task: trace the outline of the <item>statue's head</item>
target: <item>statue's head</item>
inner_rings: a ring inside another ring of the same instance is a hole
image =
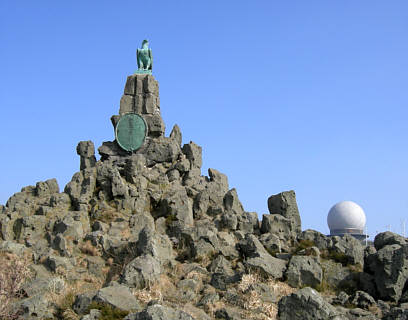
[[[147,47],[148,47],[149,41],[147,40],[143,40],[142,43],[142,48]]]

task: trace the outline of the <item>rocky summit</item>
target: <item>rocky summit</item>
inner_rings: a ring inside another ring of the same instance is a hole
[[[76,151],[79,156],[79,168],[62,192],[55,178],[39,182],[34,186],[26,186],[10,197],[5,205],[0,207],[0,319],[101,319],[147,320],[272,319],[290,320],[327,319],[408,319],[408,240],[390,231],[377,235],[373,244],[366,246],[351,236],[329,237],[313,230],[302,231],[295,191],[285,191],[265,199],[270,211],[260,219],[257,213],[244,210],[236,189],[229,187],[227,175],[210,168],[207,175],[202,175],[202,148],[193,142],[182,145],[182,134],[178,125],[174,126],[169,137],[165,137],[165,127],[160,113],[159,84],[151,74],[135,74],[128,77],[120,104],[119,114],[110,118],[115,129],[122,116],[130,113],[142,116],[148,128],[142,147],[133,152],[124,151],[116,141],[104,142],[98,149],[101,160],[96,160],[94,144],[90,141],[79,141]]]

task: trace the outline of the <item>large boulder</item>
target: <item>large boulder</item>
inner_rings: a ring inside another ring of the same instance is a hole
[[[194,202],[193,209],[195,217],[199,218],[204,217],[207,215],[214,216],[218,215],[224,211],[224,197],[228,190],[228,180],[226,176],[218,171],[214,169],[208,169],[209,177],[204,185],[205,186],[194,195]]]
[[[405,305],[404,307],[395,307],[390,310],[383,318],[383,320],[404,320],[408,319],[408,306]]]
[[[137,244],[137,255],[149,255],[155,258],[163,264],[174,259],[174,254],[172,248],[172,244],[169,239],[167,235],[158,234],[149,228],[145,228],[139,233],[139,238]]]
[[[293,190],[276,194],[278,195],[273,195],[268,198],[268,208],[271,215],[279,215],[289,220],[283,220],[279,222],[283,227],[289,229],[291,236],[297,235],[301,233],[301,221],[296,200],[295,192]],[[269,232],[273,224],[268,224],[269,221],[265,221],[265,224],[263,221],[263,232]],[[285,232],[283,228],[281,233]]]
[[[90,201],[94,193],[96,186],[96,173],[94,168],[88,168],[74,174],[70,182],[66,186],[64,190],[70,197],[73,205],[76,210],[87,210],[89,201]]]
[[[243,207],[238,197],[238,196],[237,192],[235,188],[233,188],[226,193],[223,200],[224,202],[225,211],[234,215],[242,215],[244,211]]]
[[[351,270],[347,267],[344,266],[340,263],[334,261],[330,259],[328,260],[321,260],[321,264],[323,271],[323,280],[329,288],[339,288],[348,287],[352,282],[353,278],[353,274]]]
[[[346,319],[338,317],[338,312],[334,307],[324,300],[318,292],[312,288],[306,287],[288,296],[283,297],[279,302],[278,307],[278,315],[280,320],[313,320]]]
[[[262,218],[261,229],[261,233],[265,234],[269,234],[276,235],[283,243],[287,243],[291,247],[293,244],[293,240],[297,239],[297,233],[295,229],[294,230],[294,225],[293,220],[290,219],[278,214],[264,214]]]
[[[199,168],[201,168],[202,164],[202,147],[198,145],[191,141],[190,142],[190,143],[183,146],[182,150],[186,157],[190,162],[190,169]]]
[[[113,285],[115,286],[110,286],[103,288],[98,291],[93,299],[94,301],[110,305],[116,308],[127,311],[141,311],[142,308],[139,302],[128,287],[123,285]]]
[[[374,298],[367,293],[363,291],[356,291],[350,299],[351,304],[352,304],[360,308],[369,310],[371,308],[377,305],[375,301]]]
[[[341,237],[337,236],[332,237],[332,244],[329,249],[332,254],[339,259],[345,264],[351,264],[355,265],[359,263],[362,268],[364,265],[364,248],[360,241],[350,235],[345,235]]]
[[[84,170],[85,169],[94,167],[96,162],[95,153],[95,149],[94,145],[92,141],[80,141],[77,146],[76,150],[78,155],[80,155],[80,170]]]
[[[191,316],[183,311],[175,309],[158,304],[153,305],[149,306],[144,310],[142,312],[130,314],[123,319],[125,320],[195,320]]]
[[[269,276],[275,279],[279,279],[283,278],[283,274],[286,268],[287,264],[286,260],[279,259],[272,256],[268,253],[256,236],[251,234],[247,234],[244,239],[239,244],[240,249],[242,253],[245,258],[244,265],[250,270],[255,270],[266,276]]]
[[[287,279],[288,284],[294,287],[306,287],[304,286],[316,287],[320,285],[322,281],[322,269],[317,259],[317,258],[309,256],[293,256],[290,260],[287,270],[285,274]]]
[[[169,137],[177,142],[177,143],[180,147],[182,143],[182,134],[180,129],[178,125],[176,123],[173,127]]]
[[[150,255],[143,255],[136,258],[129,263],[125,268],[120,278],[120,282],[124,284],[129,287],[134,288],[141,289],[158,280],[159,276],[161,272],[161,268],[160,261]]]
[[[389,232],[391,231],[388,231],[377,234],[374,240],[374,245],[377,251],[388,245],[390,245],[397,244],[402,246],[406,244],[408,244],[407,238],[404,237],[395,233]]]
[[[408,279],[408,245],[402,246],[398,244],[393,244],[391,245],[387,245],[383,247],[375,253],[367,257],[368,264],[366,268],[367,272],[371,273],[374,277],[375,282],[380,298],[384,300],[391,300],[397,302],[400,298],[405,285]]]
[[[152,213],[157,217],[168,217],[169,221],[173,220],[177,220],[181,222],[184,226],[191,226],[194,224],[193,211],[193,204],[191,199],[190,201],[185,189],[177,182],[175,181],[168,185],[160,200],[156,210]]]
[[[332,242],[331,237],[326,236],[323,234],[317,231],[309,229],[308,229],[304,231],[298,236],[298,241],[305,241],[318,248],[321,250],[324,250],[332,246]]]
[[[21,316],[17,319],[36,320],[49,319],[53,318],[52,308],[50,308],[50,303],[45,295],[39,294],[31,297],[26,298],[16,303],[16,308],[18,304],[21,311]]]
[[[148,164],[151,165],[155,163],[160,163],[167,162],[171,163],[176,160],[181,152],[180,145],[179,147],[178,142],[170,138],[161,137],[159,138],[150,140],[150,141],[146,147],[145,153]]]

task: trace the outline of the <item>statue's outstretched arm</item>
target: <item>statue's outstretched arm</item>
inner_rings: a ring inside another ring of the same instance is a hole
[[[153,60],[152,51],[153,50],[149,49],[150,64],[150,68],[152,71],[153,64]]]

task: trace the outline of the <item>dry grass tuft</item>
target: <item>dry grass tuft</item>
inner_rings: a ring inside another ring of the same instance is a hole
[[[286,283],[285,282],[277,281],[273,279],[268,279],[267,281],[267,285],[271,288],[276,295],[278,300],[282,297],[285,296],[289,295],[295,292],[298,289],[293,288]]]
[[[85,241],[80,247],[80,251],[84,254],[90,255],[93,256],[100,256],[101,254],[97,247],[93,246],[90,240]]]
[[[262,300],[258,292],[253,289],[253,286],[258,283],[262,282],[262,279],[259,274],[255,273],[244,274],[240,282],[238,285],[238,289],[243,293],[245,298],[244,309],[248,311],[247,315],[250,319],[263,320],[273,320],[277,319],[277,315],[278,309],[275,303],[266,302]],[[277,301],[282,297],[291,294],[296,290],[285,283],[270,278],[266,280],[266,284],[270,287],[272,291],[276,296]]]
[[[62,316],[63,320],[78,320],[81,318],[70,308],[69,308],[62,312]]]
[[[133,292],[133,293],[138,300],[145,304],[153,300],[157,300],[160,302],[162,301],[163,297],[159,287],[155,285],[154,285],[149,288],[145,288],[141,290],[137,290]]]
[[[241,292],[245,293],[252,285],[260,282],[261,280],[259,275],[255,273],[249,273],[243,275],[241,281],[238,286],[238,288]]]
[[[215,302],[206,304],[204,307],[205,312],[207,313],[213,318],[215,317],[215,313],[217,310],[225,307],[225,303],[222,301],[217,301]]]
[[[12,320],[18,318],[18,312],[11,310],[12,302],[17,298],[22,297],[21,288],[23,284],[31,275],[29,268],[31,261],[28,255],[21,258],[14,254],[4,252],[0,252],[0,267],[1,265],[0,274],[0,319],[5,320]]]
[[[66,320],[79,320],[80,317],[72,310],[72,305],[75,301],[75,297],[79,294],[84,293],[90,290],[97,290],[101,288],[104,280],[89,275],[85,275],[79,280],[69,282],[63,277],[56,278],[52,281],[56,284],[51,287],[49,291],[46,296],[47,300],[48,300],[57,307],[58,311],[59,318]]]
[[[271,303],[262,301],[259,295],[255,290],[251,290],[247,295],[248,298],[244,305],[244,310],[252,311],[251,316],[252,318],[256,319],[269,320],[273,320],[277,319],[277,314],[278,310],[276,304]]]
[[[176,290],[174,285],[168,276],[162,274],[157,281],[149,284],[146,288],[139,290],[134,290],[133,293],[137,299],[146,304],[152,300],[157,300],[161,302],[164,300],[170,301],[177,300],[172,298]]]

